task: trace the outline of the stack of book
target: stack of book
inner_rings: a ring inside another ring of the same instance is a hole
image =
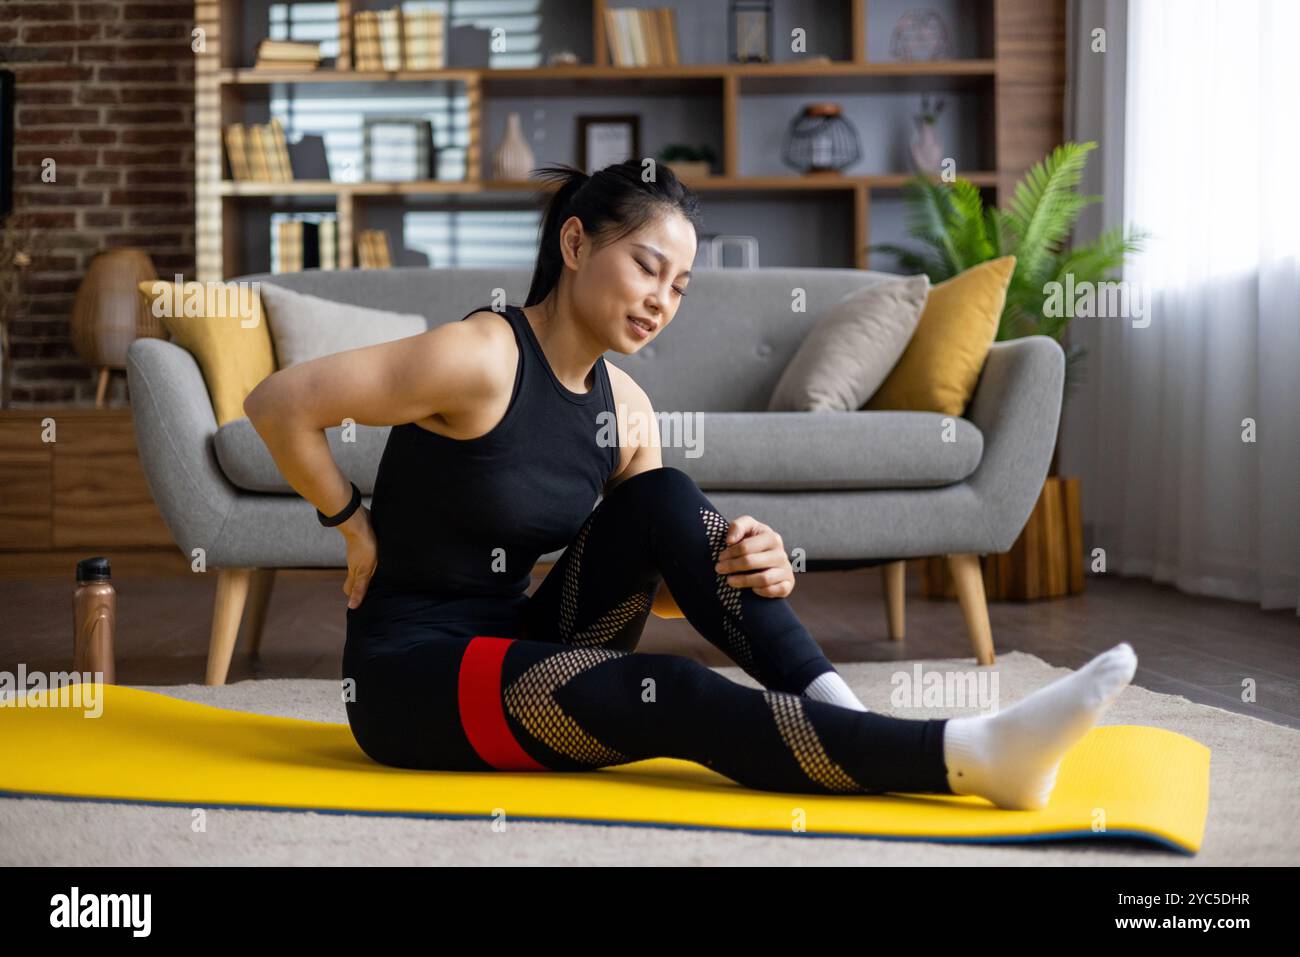
[[[265,182],[290,181],[294,178],[284,129],[277,119],[272,119],[267,125],[232,123],[225,128],[225,141],[232,177],[237,181],[260,181]]]
[[[445,33],[445,14],[438,11],[415,11],[403,13],[399,8],[382,11],[358,11],[353,14],[353,68],[358,71],[430,70],[443,68],[446,62]]]
[[[678,50],[675,13],[671,8],[627,8],[605,9],[606,35],[611,64],[617,66],[655,66],[678,65]]]
[[[446,17],[441,11],[425,11],[404,12],[402,26],[404,42],[404,70],[431,70],[444,68],[446,64],[445,29]]]
[[[353,53],[354,69],[358,71],[400,70],[402,66],[401,45],[401,13],[398,8],[384,11],[356,11],[353,16]]]
[[[383,269],[391,267],[391,255],[387,235],[384,231],[375,229],[361,231],[357,241],[357,264],[360,269]]]
[[[338,268],[337,219],[325,218],[319,221],[295,220],[283,221],[275,224],[276,252],[272,266],[272,273],[298,272],[307,269],[334,270]]]
[[[281,70],[314,70],[319,66],[321,57],[319,43],[276,40],[267,39],[260,42],[257,49],[256,69]]]

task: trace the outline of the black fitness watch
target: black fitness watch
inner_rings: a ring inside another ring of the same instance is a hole
[[[328,517],[317,509],[316,514],[321,525],[327,527],[337,526],[347,520],[361,504],[362,496],[360,491],[354,482],[350,482],[352,490],[352,498],[344,508],[334,516]]]

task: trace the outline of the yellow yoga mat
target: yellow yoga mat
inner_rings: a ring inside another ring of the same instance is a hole
[[[1117,837],[1144,839],[1191,855],[1200,849],[1207,815],[1210,751],[1196,740],[1159,728],[1125,725],[1095,727],[1064,757],[1049,806],[1039,811],[1007,811],[976,797],[928,794],[847,796],[764,792],[745,788],[698,764],[674,759],[654,759],[588,772],[437,772],[392,768],[375,763],[358,748],[348,726],[233,711],[118,685],[99,685],[100,700],[89,710],[70,687],[26,693],[23,703],[11,697],[0,709],[0,795],[12,797],[41,797],[199,807],[383,814],[420,817],[537,820],[621,825],[702,828],[788,835],[986,843]]]

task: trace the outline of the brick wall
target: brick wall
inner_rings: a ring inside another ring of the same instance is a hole
[[[0,63],[16,74],[14,212],[30,215],[49,251],[28,270],[24,300],[11,326],[13,407],[94,403],[93,371],[80,360],[70,343],[69,320],[76,289],[93,254],[111,247],[138,246],[148,250],[160,275],[194,275],[194,175],[192,2],[35,2],[0,0]],[[124,377],[115,375],[111,397],[116,405],[124,400]],[[56,182],[42,182],[42,164],[47,158],[55,161]]]

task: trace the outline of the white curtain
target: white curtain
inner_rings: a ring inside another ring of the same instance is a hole
[[[1088,550],[1104,548],[1107,573],[1140,575],[1192,592],[1258,603],[1263,608],[1300,610],[1300,190],[1295,181],[1300,154],[1300,4],[1292,0],[1089,0],[1071,5],[1072,61],[1067,137],[1102,140],[1104,155],[1090,174],[1108,200],[1075,237],[1085,239],[1122,221],[1154,234],[1123,275],[1149,292],[1149,317],[1074,319],[1069,337],[1087,349],[1083,386],[1069,399],[1062,429],[1062,473],[1082,475]],[[1107,53],[1089,53],[1091,30],[1106,27]]]

